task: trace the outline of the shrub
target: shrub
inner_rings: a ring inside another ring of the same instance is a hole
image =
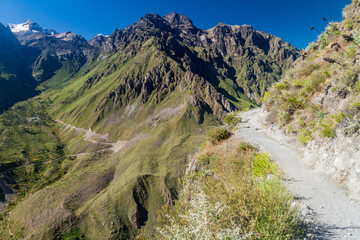
[[[356,47],[355,45],[351,45],[346,51],[346,56],[349,58],[355,58],[357,54],[356,51]]]
[[[322,49],[326,47],[332,40],[335,37],[340,36],[341,32],[338,27],[336,23],[330,23],[326,28],[325,32],[322,33],[320,37],[320,45]]]
[[[201,167],[208,166],[212,165],[210,164],[217,159],[218,159],[218,156],[217,156],[213,154],[205,153],[197,157],[197,164]]]
[[[343,118],[344,118],[344,114],[342,113],[338,113],[340,114],[335,114],[330,117],[333,119],[338,123],[340,123]]]
[[[357,73],[350,70],[346,70],[342,75],[342,83],[347,86],[352,87],[355,85],[356,85],[358,75]]]
[[[345,130],[347,134],[353,134],[357,132],[360,128],[360,120],[351,118],[348,117],[350,116],[345,116],[346,122]]]
[[[308,49],[312,52],[314,52],[318,49],[318,45],[315,43],[311,43],[308,48],[310,48]]]
[[[321,74],[313,74],[306,80],[304,86],[305,84],[305,89],[307,93],[311,93],[317,90],[320,84],[325,82],[326,78]]]
[[[63,235],[60,235],[54,238],[57,240],[85,240],[87,239],[83,233],[79,229],[75,228],[76,229],[70,229],[72,230],[68,232]]]
[[[345,19],[344,22],[344,27],[350,29],[352,29],[353,28],[353,24],[351,20],[349,19]]]
[[[207,139],[211,141],[212,143],[216,143],[226,139],[230,137],[231,135],[231,133],[224,127],[218,127],[210,129],[207,132]]]
[[[360,82],[358,81],[355,82],[354,90],[358,92],[360,92]]]
[[[263,98],[262,99],[262,103],[271,104],[275,101],[274,100],[273,96],[271,96],[271,95],[267,90],[264,94]]]
[[[286,111],[292,114],[294,112],[298,109],[303,108],[305,104],[305,100],[301,98],[297,98],[296,96],[291,96],[286,99],[285,106]]]
[[[293,127],[295,126],[289,125],[286,126],[289,132],[292,133],[296,133],[297,132],[295,128]]]
[[[287,111],[280,111],[279,114],[280,118],[279,119],[280,125],[284,125],[289,122],[291,117],[289,112]]]
[[[358,110],[360,110],[360,102],[357,102],[353,104],[353,107]]]
[[[326,123],[321,123],[321,129],[320,131],[323,137],[332,138],[334,138],[336,135],[335,130],[332,126],[332,124]]]
[[[302,128],[306,126],[306,122],[305,122],[303,117],[300,117],[297,122],[298,126]]]
[[[324,71],[323,73],[328,79],[331,75],[328,71]]]
[[[304,83],[301,79],[296,79],[292,81],[292,85],[296,88],[299,89],[303,87]]]
[[[286,81],[283,82],[275,84],[275,89],[280,90],[288,90],[290,86],[288,82]]]
[[[303,68],[300,72],[300,76],[308,76],[314,72],[315,71],[319,69],[320,69],[320,65],[316,64],[317,65],[311,64]]]
[[[240,118],[242,117],[237,116],[235,112],[232,112],[227,114],[224,120],[224,123],[229,126],[234,126],[239,123],[240,123],[242,119]]]
[[[298,135],[298,140],[301,144],[306,145],[312,140],[313,140],[313,137],[310,131],[311,130],[305,129]]]
[[[257,153],[255,157],[254,164],[253,173],[255,177],[265,177],[270,174],[276,175],[280,176],[281,172],[279,168],[276,164],[271,161],[271,156],[267,153]]]
[[[252,145],[248,143],[241,143],[238,148],[239,153],[240,152],[245,151],[254,151],[255,149],[256,148]]]

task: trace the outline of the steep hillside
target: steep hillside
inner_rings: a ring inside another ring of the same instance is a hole
[[[297,137],[299,142],[306,146],[304,152],[304,162],[310,166],[326,173],[333,179],[347,186],[354,196],[360,196],[359,175],[360,164],[359,160],[360,98],[360,83],[359,79],[360,67],[359,61],[360,43],[360,1],[354,1],[351,5],[346,6],[343,12],[344,20],[338,23],[334,22],[329,24],[325,31],[319,37],[318,41],[310,44],[301,57],[295,64],[295,68],[287,73],[281,83],[276,84],[270,92],[265,95],[265,107],[269,112],[267,120],[269,124],[274,124],[281,127],[287,133]]]
[[[270,84],[276,81],[298,56],[298,50],[272,35],[257,31],[249,26],[232,26],[221,24],[210,30],[198,30],[187,17],[174,13],[162,17],[150,13],[125,29],[119,29],[109,36],[98,36],[89,42],[97,55],[92,55],[76,74],[69,79],[63,78],[36,97],[26,103],[30,106],[16,105],[3,121],[7,124],[14,124],[14,129],[27,137],[44,141],[55,142],[40,137],[45,130],[51,132],[51,137],[66,145],[48,144],[46,149],[36,145],[24,152],[22,145],[16,145],[14,157],[5,166],[19,189],[24,193],[11,208],[6,209],[1,233],[4,239],[11,233],[18,238],[46,239],[71,235],[84,235],[90,239],[128,239],[136,235],[140,229],[151,234],[156,224],[157,210],[165,203],[171,204],[178,195],[179,180],[189,159],[199,148],[204,139],[204,133],[207,128],[219,124],[227,112],[256,106],[259,99]],[[13,117],[31,119],[41,114],[41,121],[21,122],[21,128],[17,129],[17,124],[7,121]],[[49,154],[52,161],[45,161],[36,156],[43,151]],[[26,167],[13,169],[9,164],[16,161],[21,167],[26,163]],[[26,181],[27,173],[42,182]],[[44,38],[59,39],[56,34]],[[15,111],[21,106],[25,108],[23,112]],[[79,47],[84,54],[86,48]],[[26,132],[30,126],[32,134]],[[9,132],[4,137],[11,137]],[[49,80],[44,85],[53,82]]]

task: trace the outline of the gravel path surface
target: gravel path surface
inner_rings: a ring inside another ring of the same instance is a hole
[[[304,216],[311,215],[316,225],[314,235],[308,238],[323,239],[355,239],[360,240],[360,203],[356,200],[354,200],[347,196],[344,190],[329,181],[322,175],[305,167],[299,161],[297,152],[279,143],[266,135],[262,130],[263,127],[260,121],[260,108],[239,114],[243,120],[234,134],[233,138],[239,138],[253,144],[261,149],[271,154],[276,160],[278,164],[283,170],[285,174],[285,180],[296,199],[307,206],[300,212]]]

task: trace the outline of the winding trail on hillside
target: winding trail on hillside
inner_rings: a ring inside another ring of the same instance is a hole
[[[116,142],[110,142],[109,139],[109,134],[101,134],[94,132],[90,129],[79,128],[72,125],[64,122],[60,120],[56,120],[56,122],[66,127],[63,131],[67,130],[65,129],[70,129],[75,130],[75,131],[80,133],[84,133],[84,141],[87,141],[92,143],[99,144],[109,145],[112,147],[101,149],[103,150],[99,150],[92,152],[90,152],[80,153],[74,156],[80,156],[86,154],[101,152],[105,151],[110,150],[114,153],[115,153],[121,150],[128,142],[129,141],[120,140]]]
[[[345,191],[331,182],[324,176],[313,170],[306,168],[299,160],[299,154],[294,150],[281,144],[264,133],[260,115],[262,109],[255,109],[241,114],[242,120],[234,134],[233,138],[240,139],[253,144],[262,150],[271,154],[275,159],[277,163],[283,170],[286,183],[296,199],[300,201],[306,205],[308,210],[305,211],[305,215],[311,215],[316,225],[315,239],[360,239],[360,202],[352,199],[346,195]]]
[[[83,140],[96,144],[103,144],[105,147],[99,150],[88,152],[83,152],[75,154],[69,154],[64,157],[80,157],[85,155],[92,154],[109,151],[114,154],[118,152],[123,149],[132,145],[138,141],[146,137],[145,135],[138,135],[128,141],[120,140],[113,142],[109,141],[109,134],[101,134],[94,132],[90,129],[85,129],[76,127],[72,125],[65,123],[60,120],[56,120],[57,123],[65,127],[63,131],[70,129],[75,131],[83,135]],[[11,167],[4,171],[0,173],[0,211],[6,206],[8,202],[14,200],[15,196],[15,189],[10,185],[15,183],[13,179],[8,175],[9,171],[30,166],[34,166],[54,162],[60,160],[61,158],[51,159],[47,161],[28,163],[23,165]]]

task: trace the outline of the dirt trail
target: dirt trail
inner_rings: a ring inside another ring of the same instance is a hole
[[[119,140],[116,142],[110,142],[109,139],[109,134],[101,134],[94,132],[90,129],[79,128],[64,122],[60,120],[56,120],[56,122],[61,124],[65,126],[64,130],[69,129],[75,130],[76,132],[80,133],[84,133],[84,140],[93,143],[98,144],[111,145],[112,147],[99,150],[98,151],[81,153],[74,155],[75,156],[81,156],[85,154],[95,153],[110,150],[114,153],[115,153],[121,150],[126,145],[128,141],[123,140]]]
[[[103,152],[110,151],[114,154],[127,147],[146,137],[145,135],[139,135],[135,137],[129,141],[119,140],[116,142],[109,142],[109,134],[101,134],[94,132],[90,129],[86,130],[86,129],[76,127],[69,124],[65,123],[60,120],[56,120],[56,122],[65,126],[64,130],[69,129],[75,130],[78,133],[83,133],[84,141],[86,141],[97,144],[103,144],[107,146],[102,149],[95,151],[89,152],[85,152],[74,154],[66,155],[69,157],[80,157],[85,155],[98,153]],[[52,159],[47,161],[30,163],[15,167],[7,169],[6,171],[0,172],[0,211],[6,206],[8,202],[13,200],[15,196],[15,192],[11,186],[14,182],[8,175],[9,171],[24,167],[31,166],[53,162],[59,160],[60,158]],[[106,147],[110,145],[112,147]]]
[[[312,217],[318,226],[316,235],[316,239],[360,239],[360,203],[346,195],[345,191],[328,180],[322,175],[314,171],[307,168],[299,162],[298,153],[292,149],[282,145],[268,136],[262,131],[263,127],[260,121],[260,108],[239,114],[243,120],[235,132],[233,138],[236,139],[241,139],[251,143],[263,150],[269,152],[276,160],[279,166],[284,170],[286,182],[290,190],[295,196],[295,198],[299,200],[308,207],[304,215],[313,215]]]

